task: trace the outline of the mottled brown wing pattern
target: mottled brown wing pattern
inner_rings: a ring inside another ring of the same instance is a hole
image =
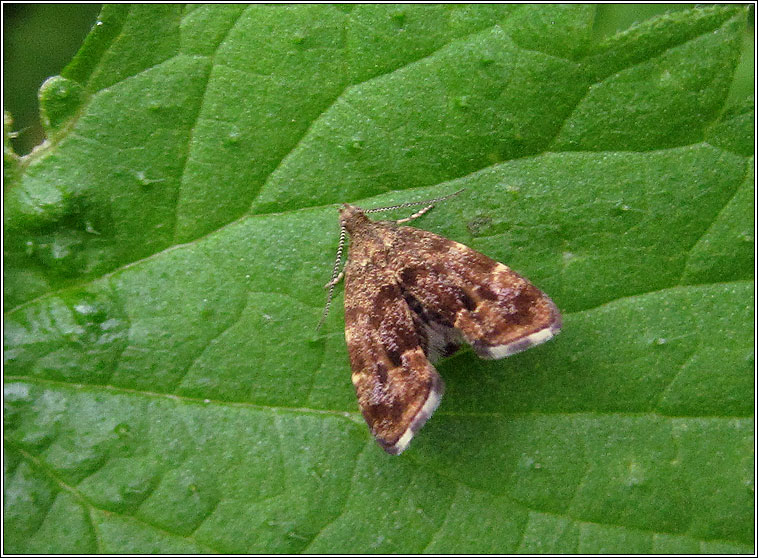
[[[410,227],[401,227],[394,239],[396,245],[392,249],[401,288],[410,305],[420,308],[426,320],[442,329],[455,329],[471,345],[480,357],[494,359],[506,357],[548,340],[558,333],[561,327],[560,313],[550,298],[524,278],[500,263],[466,246],[426,231]]]
[[[443,391],[443,383],[436,370],[429,362],[426,356],[427,339],[419,317],[410,310],[397,283],[388,269],[361,258],[350,259],[345,271],[345,334],[350,358],[353,381],[362,413],[376,440],[388,453],[398,454],[408,446],[414,434],[431,415],[439,404]]]
[[[434,412],[442,397],[443,383],[430,361],[453,352],[465,341],[483,358],[503,358],[552,338],[561,328],[560,313],[551,300],[527,280],[503,265],[463,245],[431,233],[410,227],[397,227],[392,222],[372,221],[357,207],[344,205],[340,214],[342,226],[351,236],[350,253],[345,269],[345,334],[350,357],[353,381],[362,413],[378,443],[389,453],[398,454],[408,446],[414,434]],[[422,215],[429,207],[414,215]]]

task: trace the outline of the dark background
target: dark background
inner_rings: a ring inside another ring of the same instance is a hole
[[[25,154],[44,140],[45,135],[39,120],[37,93],[41,84],[50,76],[58,75],[79,49],[84,39],[97,20],[102,4],[3,4],[4,23],[3,28],[3,80],[4,109],[10,113],[14,120],[13,130],[19,133],[13,141],[14,149],[20,154]]]

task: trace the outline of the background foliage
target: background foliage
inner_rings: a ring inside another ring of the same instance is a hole
[[[753,105],[749,90],[735,80],[746,24],[744,7],[712,6],[663,15],[599,41],[595,8],[587,5],[135,6],[107,6],[74,61],[40,90],[41,115],[50,141],[27,157],[5,156],[5,551],[46,553],[245,552],[515,552],[630,553],[751,552],[753,539]],[[439,365],[448,390],[439,410],[402,457],[387,456],[374,444],[356,408],[344,345],[341,310],[335,309],[321,334],[315,332],[337,236],[335,202],[371,206],[433,197],[462,187],[466,193],[429,213],[416,225],[465,243],[521,271],[552,296],[565,315],[564,331],[555,341],[504,361],[486,362],[465,351]]]
[[[51,75],[57,75],[75,54],[95,22],[102,6],[98,4],[35,4],[3,3],[3,73],[4,77],[3,90],[4,109],[12,114],[17,134],[12,140],[15,151],[25,155],[45,139],[45,134],[39,118],[39,109],[37,101],[37,92],[41,84]]]

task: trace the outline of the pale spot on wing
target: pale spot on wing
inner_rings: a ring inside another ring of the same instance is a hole
[[[414,435],[432,415],[439,405],[444,391],[442,380],[438,379],[438,384],[433,386],[423,406],[413,419],[410,425],[394,445],[386,449],[389,453],[396,455],[402,453],[409,445]]]
[[[560,322],[558,321],[548,327],[516,340],[507,344],[483,348],[479,348],[479,355],[485,358],[496,359],[504,358],[523,351],[547,341],[554,337],[560,331]]]

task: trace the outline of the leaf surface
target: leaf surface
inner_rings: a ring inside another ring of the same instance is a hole
[[[363,5],[229,6],[109,5],[72,63],[39,93],[50,142],[9,167],[5,203],[5,550],[12,553],[748,553],[753,551],[753,214],[753,109],[749,97],[729,106],[747,15],[742,7],[714,6],[661,15],[603,40],[592,35],[596,8],[586,5]],[[415,225],[456,240],[510,265],[548,292],[565,314],[563,333],[552,342],[502,361],[483,362],[466,350],[438,365],[448,387],[440,408],[402,456],[388,456],[373,442],[357,408],[344,346],[342,311],[336,303],[321,333],[315,333],[338,235],[335,202],[371,207],[434,197],[461,188],[467,191],[423,216]]]

